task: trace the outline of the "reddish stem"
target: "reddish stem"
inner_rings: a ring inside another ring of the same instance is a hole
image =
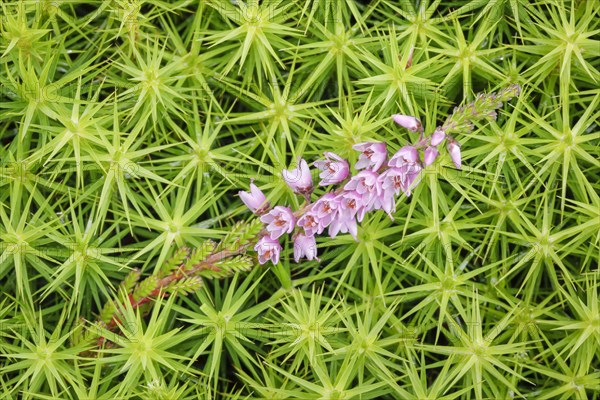
[[[204,260],[196,264],[191,269],[183,270],[183,265],[169,275],[157,281],[156,285],[149,295],[134,301],[133,294],[128,294],[131,305],[134,310],[147,303],[162,294],[163,298],[169,295],[161,290],[173,282],[177,281],[196,274],[203,270],[211,270],[219,273],[220,268],[214,264],[220,260],[240,254],[244,252],[250,244],[245,244],[234,250],[223,250],[209,256]],[[110,331],[116,328],[120,320],[119,316],[122,315],[122,310],[115,313],[106,327]],[[101,344],[105,341],[105,337],[100,337],[97,342]]]

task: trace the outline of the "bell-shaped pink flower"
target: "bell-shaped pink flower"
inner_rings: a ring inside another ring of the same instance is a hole
[[[371,193],[376,194],[380,193],[380,187],[378,179],[379,175],[375,172],[368,170],[362,171],[356,175],[352,177],[350,181],[344,186],[344,190],[350,191],[353,190],[362,195]]]
[[[288,185],[293,190],[297,193],[304,194],[311,193],[313,188],[312,177],[307,163],[304,159],[300,159],[298,167],[292,170],[283,170],[282,173],[284,179]]]
[[[294,243],[294,256],[295,262],[299,262],[300,258],[305,257],[309,260],[316,259],[320,261],[317,255],[317,250],[316,241],[314,236],[307,236],[301,233],[295,236]]]
[[[387,149],[385,143],[377,142],[365,142],[354,145],[353,149],[361,152],[359,159],[354,167],[358,170],[367,168],[376,171],[384,164],[387,158]]]
[[[381,192],[375,197],[371,203],[371,207],[366,209],[366,211],[383,209],[388,215],[392,219],[394,218],[391,214],[395,209],[395,200],[393,191],[384,190],[382,186]],[[378,177],[381,187],[385,180],[385,173],[390,170],[388,169]],[[359,215],[358,221],[361,222],[364,216],[364,212],[363,215]]]
[[[456,168],[460,169],[461,167],[461,155],[460,144],[453,139],[452,139],[448,141],[447,147],[452,160]]]
[[[366,212],[372,210],[373,200],[371,196],[364,195],[352,190],[345,190],[338,196],[339,202],[339,208],[337,218],[339,215],[342,219],[353,218],[357,217],[359,222],[362,221]]]
[[[399,173],[400,177],[399,181],[394,183],[396,186],[399,183],[402,190],[408,197],[411,193],[410,188],[422,169],[421,162],[418,150],[414,147],[409,145],[401,148],[390,160],[388,164],[391,168],[399,169],[399,172],[390,172],[392,178],[394,173]]]
[[[417,149],[413,146],[407,145],[398,150],[394,155],[388,162],[388,166],[393,167],[401,167],[406,164],[412,164],[416,163],[419,159],[419,154]]]
[[[267,214],[261,216],[260,221],[268,224],[266,228],[270,235],[271,239],[277,239],[285,233],[291,233],[295,227],[296,219],[293,214],[293,213],[289,208],[281,206],[277,206]]]
[[[400,192],[405,185],[406,177],[406,173],[400,168],[390,168],[380,175],[380,179],[382,183],[382,189],[384,193],[388,196],[399,195]]]
[[[344,215],[340,213],[332,222],[329,227],[328,233],[332,238],[336,237],[338,233],[350,233],[357,242],[357,222],[354,216]]]
[[[430,146],[425,149],[424,154],[424,162],[425,166],[428,166],[432,164],[438,156],[438,151],[436,147],[432,147]]]
[[[273,239],[266,235],[261,238],[258,242],[254,248],[254,250],[258,252],[258,259],[260,264],[264,264],[270,259],[273,264],[277,264],[279,261],[280,253],[282,248],[279,242]]]
[[[379,179],[379,175],[375,172],[369,170],[365,170],[352,177],[352,178],[344,187],[345,191],[354,191],[362,197],[361,201],[364,207],[359,214],[358,220],[361,222],[365,213],[373,209],[376,205],[377,200],[382,192],[381,183]]]
[[[319,183],[320,186],[324,186],[338,184],[347,178],[349,174],[349,165],[347,161],[336,154],[331,152],[324,152],[326,160],[319,160],[313,163],[316,167],[322,171],[319,176],[322,180]]]
[[[361,195],[355,191],[344,191],[336,197],[339,205],[338,212],[336,216],[340,216],[343,218],[354,218],[358,214],[364,214],[365,203],[364,202],[365,198]]]
[[[395,114],[391,117],[396,123],[405,128],[413,132],[420,131],[423,129],[420,121],[416,117],[399,114]]]
[[[394,167],[387,170],[381,175],[382,185],[382,189],[384,193],[384,198],[389,198],[390,196],[397,195],[402,191],[408,196],[411,194],[410,187],[417,177],[422,169],[419,164],[406,164],[401,167]]]
[[[306,212],[303,216],[298,219],[297,225],[303,228],[307,236],[312,236],[322,233],[324,228],[320,222],[319,218],[315,212],[311,210],[311,211]]]
[[[332,193],[327,193],[315,202],[311,210],[314,214],[315,213],[320,224],[322,229],[321,230],[328,226],[331,222],[335,216],[338,211],[339,207],[339,197]]]
[[[392,220],[394,219],[392,214],[396,209],[396,201],[393,193],[387,192],[383,192],[377,199],[374,203],[373,208],[375,210],[384,210]]]
[[[262,192],[254,183],[250,183],[250,193],[243,191],[238,192],[240,198],[244,203],[253,213],[257,214],[261,214],[268,209],[269,205],[264,194]]]
[[[434,131],[434,132],[431,137],[431,143],[430,141],[431,146],[437,146],[445,139],[446,135],[444,131],[444,130],[439,127]]]

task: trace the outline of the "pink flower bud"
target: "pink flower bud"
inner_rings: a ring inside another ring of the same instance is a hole
[[[269,206],[265,196],[259,188],[251,182],[250,187],[250,193],[243,191],[238,192],[240,198],[244,203],[253,213],[258,214],[262,214]]]
[[[317,255],[317,249],[316,242],[314,236],[307,236],[300,233],[295,237],[294,242],[294,258],[296,262],[299,262],[300,258],[305,257],[309,260],[316,259],[320,261]]]
[[[273,264],[277,264],[279,262],[280,252],[282,248],[278,241],[270,238],[268,235],[262,237],[258,242],[254,248],[254,250],[258,252],[258,259],[260,264],[264,264],[270,259]]]
[[[432,164],[438,156],[438,151],[436,147],[427,147],[424,153],[424,162],[425,166],[428,166]]]
[[[375,142],[365,142],[354,145],[353,149],[363,152],[361,153],[358,162],[354,166],[358,170],[366,168],[372,168],[373,171],[377,171],[385,162],[387,158],[387,151],[385,143]]]
[[[304,159],[300,159],[298,167],[292,170],[283,170],[282,173],[284,179],[290,188],[296,193],[304,194],[312,192],[313,187],[312,178],[309,167]]]
[[[326,160],[321,160],[314,162],[315,166],[322,171],[319,176],[322,179],[319,183],[320,186],[324,186],[338,184],[347,178],[349,174],[349,167],[348,162],[336,154],[331,152],[324,152]]]
[[[445,139],[446,135],[443,129],[442,129],[438,127],[434,132],[431,137],[431,146],[437,146]]]
[[[391,117],[396,123],[405,128],[413,132],[420,131],[423,129],[420,121],[416,118],[412,116],[408,116],[399,114],[395,114]]]
[[[292,212],[289,208],[281,206],[277,206],[272,210],[261,217],[260,221],[268,224],[267,229],[270,235],[271,239],[277,239],[285,233],[291,233],[294,228],[296,220]]]
[[[459,169],[461,168],[461,155],[460,144],[453,139],[448,141],[447,147],[454,165]]]

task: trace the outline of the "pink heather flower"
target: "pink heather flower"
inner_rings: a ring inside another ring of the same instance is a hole
[[[388,166],[393,167],[400,167],[406,164],[412,164],[416,163],[419,159],[419,154],[417,149],[412,146],[408,145],[403,147],[395,153],[393,157],[388,161]]]
[[[312,236],[322,233],[324,228],[320,222],[318,216],[311,210],[298,219],[297,225],[303,228],[307,236]]]
[[[320,261],[317,255],[317,249],[316,242],[314,236],[307,236],[300,233],[295,237],[294,242],[294,258],[296,263],[299,263],[300,258],[305,257],[309,260],[316,259]]]
[[[291,233],[294,228],[296,220],[292,212],[289,208],[281,206],[277,206],[267,214],[261,216],[260,221],[268,224],[267,227],[271,239],[277,239],[285,233]]]
[[[445,139],[446,135],[443,129],[442,129],[438,127],[434,132],[431,137],[431,146],[437,146]]]
[[[424,162],[425,166],[428,166],[432,164],[438,156],[438,151],[436,147],[427,147],[424,152]]]
[[[368,196],[354,191],[344,191],[338,196],[339,200],[339,209],[337,217],[344,219],[357,217],[359,222],[363,220],[365,213],[371,210],[375,202],[374,198]],[[379,196],[380,192],[376,195]]]
[[[329,228],[328,232],[331,238],[334,238],[339,233],[350,233],[357,242],[357,223],[355,217],[346,216],[339,214],[332,222]]]
[[[395,195],[399,195],[400,192],[405,185],[406,177],[406,173],[400,168],[390,168],[380,175],[380,179],[382,182],[382,189],[385,195],[389,197]]]
[[[381,188],[378,179],[378,174],[370,170],[365,170],[352,177],[350,181],[344,187],[345,190],[349,191],[353,190],[362,195],[366,195],[370,196],[377,195],[381,192]]]
[[[359,155],[359,159],[354,167],[358,170],[366,168],[372,168],[373,171],[377,171],[385,162],[387,158],[387,151],[385,143],[375,142],[366,142],[362,143],[356,144],[352,148],[363,153]]]
[[[345,191],[337,196],[337,200],[339,205],[338,212],[336,216],[336,220],[339,217],[343,219],[348,218],[354,218],[358,213],[364,214],[365,204],[363,203],[365,197],[354,191]]]
[[[408,197],[411,194],[410,187],[418,176],[422,168],[417,164],[407,164],[399,168],[394,167],[389,169],[382,174],[382,189],[384,193],[384,198],[388,198],[391,196],[399,194],[401,189]]]
[[[273,239],[266,235],[261,238],[258,242],[254,248],[254,250],[258,252],[258,260],[261,265],[265,263],[270,259],[273,264],[277,264],[280,256],[280,252],[282,248],[279,242]]]
[[[253,213],[258,214],[262,214],[269,206],[265,196],[259,188],[252,182],[250,185],[250,193],[243,191],[239,191],[238,193],[241,199],[244,203]]]
[[[395,114],[391,117],[396,123],[405,128],[410,130],[410,131],[414,132],[422,130],[422,126],[420,121],[416,118],[412,116],[408,116],[399,114]]]
[[[400,191],[405,187],[406,177],[405,168],[390,168],[380,175],[380,179],[382,186],[381,207],[391,218],[394,218],[390,215],[396,210],[395,196],[400,194]]]
[[[303,194],[311,192],[313,187],[312,178],[309,167],[304,159],[300,159],[298,167],[290,171],[283,169],[282,174],[284,179],[290,188],[291,188],[297,193]]]
[[[324,152],[326,160],[318,160],[312,164],[322,171],[319,176],[322,179],[319,183],[320,186],[324,186],[338,184],[348,177],[349,173],[349,165],[347,161],[336,154],[331,152]]]
[[[321,227],[320,229],[321,231],[330,224],[333,219],[336,215],[339,208],[339,197],[332,193],[328,193],[324,195],[313,204],[311,211],[316,214],[318,220]]]
[[[392,220],[394,219],[392,214],[396,209],[396,205],[395,198],[392,193],[388,192],[384,192],[381,196],[379,196],[374,204],[373,209],[379,210],[380,209],[385,211]]]
[[[461,167],[461,155],[460,144],[453,139],[452,139],[448,141],[447,147],[449,152],[452,160],[456,168],[460,169]]]
[[[393,220],[392,212],[396,211],[396,200],[394,197],[394,192],[389,190],[388,191],[382,190],[380,195],[376,197],[373,203],[373,210],[384,210],[391,219]],[[383,174],[379,175],[379,179],[382,184],[384,183],[384,179]]]

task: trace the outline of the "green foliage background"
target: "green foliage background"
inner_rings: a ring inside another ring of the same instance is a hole
[[[532,2],[527,0],[460,1],[310,0],[280,1],[91,1],[1,1],[0,85],[0,399],[350,398],[407,399],[581,399],[600,396],[600,311],[599,307],[600,193],[600,5],[597,0]],[[318,239],[321,262],[293,263],[289,242],[278,266],[258,266],[223,279],[204,280],[201,290],[156,301],[145,316],[128,302],[117,333],[95,323],[107,300],[123,301],[116,288],[134,267],[147,276],[159,270],[179,247],[198,248],[209,239],[219,242],[237,221],[253,219],[235,194],[254,178],[273,204],[300,205],[279,174],[301,156],[311,162],[329,150],[356,162],[355,142],[384,141],[392,152],[418,138],[394,125],[389,116],[396,113],[419,116],[429,135],[456,105],[472,100],[476,92],[497,90],[514,82],[523,86],[522,95],[505,105],[496,122],[478,125],[472,133],[457,136],[463,151],[463,170],[455,170],[447,153],[426,171],[411,198],[401,198],[392,222],[384,213],[371,213],[360,226],[358,244],[348,235]],[[82,334],[87,331],[106,338],[107,345],[96,352],[98,341]],[[413,47],[412,66],[406,68]]]

